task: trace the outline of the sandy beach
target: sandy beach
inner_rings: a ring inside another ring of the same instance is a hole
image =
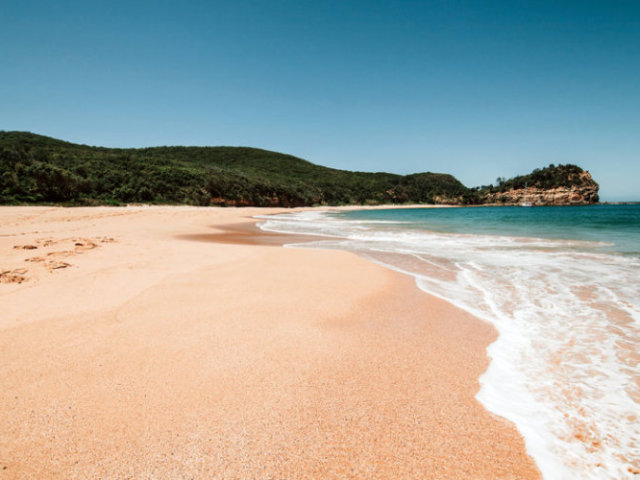
[[[282,248],[283,239],[252,233],[253,215],[279,212],[283,209],[167,207],[118,208],[0,207],[0,475],[0,479],[381,479],[540,478],[515,426],[485,411],[475,399],[479,376],[487,367],[486,347],[496,338],[496,329],[447,303],[421,292],[411,279],[346,252]]]

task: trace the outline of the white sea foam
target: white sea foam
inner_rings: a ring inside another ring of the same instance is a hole
[[[281,232],[326,236],[326,240],[307,243],[309,247],[347,249],[394,269],[414,276],[420,289],[451,302],[496,326],[501,335],[489,348],[490,367],[481,378],[481,388],[477,398],[490,410],[514,422],[524,436],[527,448],[547,479],[605,479],[634,478],[633,471],[640,467],[640,373],[637,366],[640,347],[640,262],[634,257],[597,252],[602,243],[483,235],[444,234],[417,230],[400,230],[384,224],[340,219],[318,211],[265,217],[261,229]]]

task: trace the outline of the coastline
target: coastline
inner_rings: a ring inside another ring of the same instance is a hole
[[[525,451],[523,439],[512,424],[487,412],[475,399],[479,376],[487,369],[486,347],[496,339],[496,329],[446,302],[421,292],[410,278],[345,252],[271,247],[286,242],[257,231],[253,215],[308,209],[160,207],[1,207],[0,246],[5,253],[1,270],[23,275],[24,281],[0,284],[4,314],[0,322],[0,422],[6,426],[0,442],[0,478],[121,478],[130,477],[182,478],[539,478],[539,472]]]

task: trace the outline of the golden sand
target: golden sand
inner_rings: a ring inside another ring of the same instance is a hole
[[[486,346],[497,336],[493,328],[451,305],[418,291],[413,280],[345,252],[272,247],[283,239],[252,237],[246,226],[229,230],[228,225],[251,224],[250,216],[278,210],[165,207],[89,208],[1,207],[0,218],[0,478],[121,479],[288,479],[539,478],[538,472],[513,425],[486,412],[474,398],[480,374],[487,368]],[[206,241],[212,233],[225,243]]]

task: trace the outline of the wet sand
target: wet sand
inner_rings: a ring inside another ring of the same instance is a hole
[[[0,209],[0,303],[3,314],[0,318],[0,478],[314,479],[497,478],[540,478],[514,425],[485,411],[475,399],[479,376],[488,366],[485,348],[496,337],[495,329],[455,307],[418,290],[411,279],[345,252],[275,247],[287,239],[254,231],[250,216],[280,211],[276,209],[237,209],[178,207],[78,208],[4,207]]]

